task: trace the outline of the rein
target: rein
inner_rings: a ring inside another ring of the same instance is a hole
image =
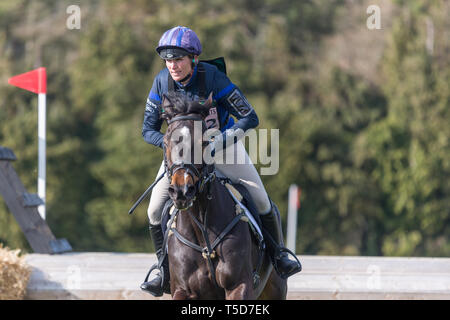
[[[205,125],[206,127],[206,124],[203,118],[199,115],[179,115],[181,116],[176,116],[173,118],[167,121],[168,126],[169,125],[176,121],[185,120],[191,120],[198,121],[202,121]]]

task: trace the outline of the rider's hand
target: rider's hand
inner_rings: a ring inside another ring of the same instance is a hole
[[[220,135],[215,136],[210,142],[211,154],[212,157],[214,157],[216,152],[222,150],[238,141],[244,134],[244,132],[240,129],[232,130],[234,129],[227,129]]]

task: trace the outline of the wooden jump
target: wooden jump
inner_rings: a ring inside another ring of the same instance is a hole
[[[37,253],[60,253],[73,250],[66,239],[56,239],[46,222],[39,214],[37,207],[44,202],[35,194],[29,194],[26,190],[10,161],[15,161],[16,157],[11,149],[0,146],[0,194],[4,199],[6,204],[18,223],[33,251]]]
[[[321,299],[450,299],[450,258],[355,257],[321,256],[299,256],[304,271],[289,278],[288,283],[288,300]],[[26,260],[33,268],[26,299],[64,299],[141,300],[146,299],[151,300],[156,298],[138,289],[149,267],[156,262],[156,256],[152,254],[130,253],[66,253],[60,255],[28,254]],[[165,295],[159,299],[170,299],[170,295]]]

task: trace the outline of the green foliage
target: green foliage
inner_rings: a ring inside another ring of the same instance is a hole
[[[386,213],[390,218],[390,223],[385,225],[385,238],[382,245],[383,253],[389,255],[449,255],[448,241],[450,212],[449,207],[449,142],[450,130],[448,125],[449,121],[448,59],[439,60],[430,55],[424,44],[426,36],[419,27],[425,24],[425,17],[420,14],[412,16],[404,14],[400,16],[394,27],[390,45],[385,54],[383,68],[385,79],[382,87],[389,105],[389,112],[385,118],[372,124],[361,137],[361,150],[370,150],[359,161],[371,165],[370,174],[378,185],[387,204]],[[438,15],[436,21],[441,21]]]
[[[82,25],[80,30],[67,30],[65,23],[67,6],[73,3],[40,0],[5,2],[0,5],[0,95],[0,145],[13,149],[18,158],[14,165],[29,192],[36,192],[37,166],[37,97],[7,85],[7,77],[45,65],[48,75],[47,186],[48,223],[56,236],[67,238],[76,251],[153,251],[147,229],[146,200],[131,217],[126,212],[153,180],[162,160],[161,150],[145,143],[141,136],[144,107],[154,76],[165,66],[154,51],[162,32],[176,25],[187,25],[198,33],[203,45],[202,60],[225,56],[229,76],[243,91],[258,113],[261,128],[280,128],[280,167],[277,176],[261,176],[266,187],[286,220],[288,186],[295,182],[302,190],[302,206],[299,212],[297,254],[445,256],[450,254],[450,206],[449,89],[450,73],[448,8],[440,1],[396,1],[392,21],[385,23],[387,39],[379,58],[376,77],[347,70],[340,64],[322,58],[334,48],[326,40],[338,34],[336,27],[345,19],[352,19],[365,29],[361,16],[346,15],[349,1],[294,1],[280,0],[246,1],[201,0],[186,2],[176,0],[80,1]],[[30,250],[20,230],[5,205],[0,203],[0,243]],[[430,52],[427,29],[431,25],[434,29],[434,46]]]

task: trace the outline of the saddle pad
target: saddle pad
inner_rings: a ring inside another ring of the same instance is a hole
[[[233,193],[233,194],[248,210],[258,225],[260,229],[262,229],[262,225],[260,217],[252,199],[248,191],[243,185],[239,184],[232,184],[228,183],[224,183],[224,186]],[[162,223],[161,223],[163,234],[165,234],[167,230],[170,226],[167,225],[170,219],[172,213],[175,207],[173,206],[173,202],[170,198],[169,200],[167,200],[163,209],[162,216]],[[177,222],[174,220],[174,224]],[[173,224],[172,227],[176,227]]]
[[[252,216],[254,221],[258,224],[259,229],[262,230],[262,223],[260,217],[252,199],[249,193],[245,187],[243,185],[239,184],[231,184],[227,182],[227,183],[224,184],[227,188],[236,198],[239,201],[247,208],[249,212]]]

